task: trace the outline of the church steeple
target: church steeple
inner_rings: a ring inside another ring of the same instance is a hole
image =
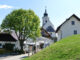
[[[49,35],[49,37],[53,38],[56,37],[55,28],[54,30],[54,25],[50,22],[46,8],[45,7],[45,11],[44,14],[42,18],[42,29],[43,27],[42,33],[43,35],[41,36],[45,36],[45,37]]]
[[[45,9],[44,17],[47,16],[48,16],[47,10]]]
[[[45,10],[43,18],[43,27],[47,22],[48,24],[49,19],[48,14],[46,8],[45,9]]]

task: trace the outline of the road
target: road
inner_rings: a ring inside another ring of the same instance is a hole
[[[23,55],[18,55],[12,56],[0,57],[0,60],[21,60],[29,55],[27,54],[21,54]]]

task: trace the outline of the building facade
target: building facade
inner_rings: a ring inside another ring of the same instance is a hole
[[[65,20],[57,29],[56,32],[58,35],[58,40],[59,40],[66,37],[77,34],[80,34],[80,18],[79,18],[74,14],[71,16],[67,19],[66,18],[66,22]]]
[[[14,49],[16,49],[20,50],[20,46],[19,41],[14,35],[15,34],[5,33],[0,33],[0,48],[4,48],[2,47],[6,44],[13,44],[14,45]]]

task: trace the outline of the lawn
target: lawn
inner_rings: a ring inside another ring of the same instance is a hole
[[[2,48],[2,50],[0,47],[0,55],[3,54],[12,53],[14,51],[10,51]]]
[[[4,49],[0,49],[0,54],[4,54],[9,52],[9,51]]]
[[[80,60],[80,35],[75,35],[65,38],[58,42],[54,44],[53,44],[39,52],[28,58],[22,59],[25,60]]]

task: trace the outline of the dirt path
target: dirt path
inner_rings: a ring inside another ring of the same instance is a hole
[[[4,57],[0,57],[0,60],[22,60],[24,58],[28,56],[28,54],[22,54],[22,55],[10,56]]]

